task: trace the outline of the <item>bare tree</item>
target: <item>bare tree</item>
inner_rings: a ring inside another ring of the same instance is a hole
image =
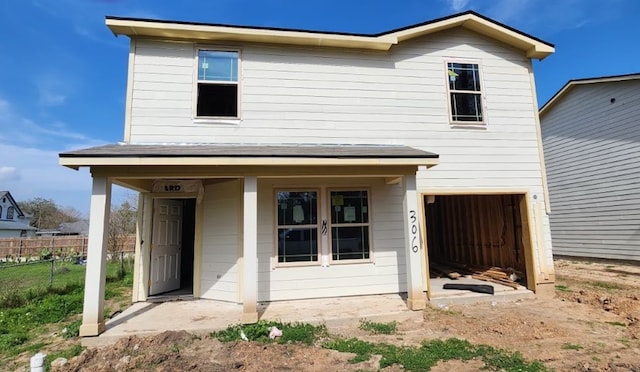
[[[24,213],[32,216],[30,225],[39,229],[57,229],[61,223],[70,222],[75,222],[81,219],[81,213],[70,207],[63,208],[57,205],[53,200],[37,197],[29,200],[18,202],[19,207]]]
[[[108,233],[108,250],[113,255],[118,252],[122,252],[125,248],[126,238],[136,232],[137,212],[137,195],[131,195],[128,199],[124,201],[117,207],[112,207],[110,215],[110,223]]]

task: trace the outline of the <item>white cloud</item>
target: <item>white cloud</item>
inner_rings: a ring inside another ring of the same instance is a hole
[[[75,142],[93,146],[105,142],[91,138],[82,133],[71,131],[66,124],[58,120],[52,120],[49,125],[43,125],[36,122],[30,118],[23,116],[14,110],[8,101],[0,98],[0,127],[1,139],[6,142],[9,141],[15,145],[21,145],[29,147],[37,145],[45,145],[49,148],[52,140],[56,141],[55,145],[59,148],[64,148],[65,141],[73,140]]]
[[[46,73],[48,74],[35,76],[33,81],[37,88],[40,104],[46,106],[56,106],[63,105],[66,101],[67,97],[71,94],[77,85],[72,78],[53,72]]]
[[[467,6],[469,4],[470,0],[448,0],[450,8],[455,12],[458,12],[464,10]]]
[[[621,4],[629,0],[611,0],[604,2],[597,0],[557,0],[551,1],[515,0],[495,0],[491,1],[472,0],[463,2],[468,6],[493,19],[539,36],[547,36],[565,30],[576,29],[595,22],[605,22],[618,17],[624,12],[624,8]],[[457,3],[457,0],[447,0],[452,4]]]
[[[64,122],[52,120],[51,124],[43,125],[17,112],[12,106],[10,102],[0,97],[0,155],[0,179],[3,189],[9,190],[17,200],[25,200],[37,197],[51,199],[59,205],[72,207],[80,211],[84,214],[88,214],[91,185],[91,178],[87,170],[75,171],[58,165],[58,153],[69,149],[96,146],[105,142],[91,138],[84,134],[69,130]]]
[[[20,179],[20,175],[18,171],[15,167],[4,166],[0,165],[0,181],[5,182],[9,181],[18,180]]]
[[[128,48],[128,43],[109,37],[105,37],[109,32],[104,25],[104,15],[113,15],[140,18],[147,18],[160,19],[164,18],[157,13],[146,9],[136,8],[132,8],[132,3],[127,1],[107,0],[67,0],[45,1],[33,0],[32,4],[42,11],[53,17],[67,20],[71,26],[75,34],[90,41],[117,48]]]
[[[90,199],[90,176],[86,170],[76,171],[58,165],[58,153],[54,151],[48,151],[35,148],[17,146],[6,144],[0,144],[0,151],[3,155],[0,167],[0,178],[3,184],[3,189],[8,189],[17,200],[26,200],[37,197],[52,199],[57,205],[74,207],[84,213],[87,212]],[[7,174],[14,177],[4,178],[4,169],[8,169]]]

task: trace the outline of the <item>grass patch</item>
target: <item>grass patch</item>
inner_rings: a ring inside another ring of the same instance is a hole
[[[626,327],[627,325],[628,324],[620,322],[614,321],[609,321],[605,323],[613,326]]]
[[[12,289],[16,291],[21,292],[30,288],[50,285],[51,265],[51,261],[41,261],[23,265],[6,265],[0,266],[0,288],[4,288],[8,285],[12,285]],[[58,286],[63,287],[69,284],[84,283],[85,266],[81,265],[77,265],[69,262],[54,262],[53,267],[52,286]]]
[[[377,322],[373,322],[363,318],[360,322],[359,329],[369,332],[373,334],[395,334],[397,331],[397,322],[394,321],[386,323]]]
[[[45,265],[37,264],[0,268],[0,283],[6,284],[14,281],[17,274],[21,271],[30,287],[19,285],[10,288],[0,287],[0,360],[15,356],[37,346],[36,351],[41,349],[41,345],[33,342],[44,332],[47,324],[63,324],[69,322],[65,326],[53,326],[57,329],[67,328],[67,332],[61,333],[62,337],[69,338],[77,336],[79,331],[80,321],[69,321],[82,312],[84,293],[84,278],[85,266],[66,263],[59,264],[61,268],[54,276],[54,285],[49,285],[49,278],[50,262]],[[120,272],[120,263],[108,263],[107,268],[107,279],[106,292],[111,292],[115,296],[121,295],[132,284],[132,269],[127,265],[128,271]],[[40,275],[40,282],[28,277],[32,274],[38,278],[37,270],[46,271],[46,280]]]
[[[456,339],[424,341],[420,347],[401,347],[383,343],[372,343],[353,338],[351,339],[336,339],[326,342],[323,347],[343,352],[355,353],[356,355],[350,362],[356,363],[368,360],[374,354],[381,355],[380,368],[384,368],[396,364],[402,365],[408,371],[421,371],[428,370],[440,361],[457,360],[467,361],[473,359],[480,358],[485,364],[487,368],[510,371],[547,371],[544,365],[538,361],[528,362],[518,352],[514,353],[484,345],[474,345],[465,340]]]
[[[283,343],[291,342],[311,345],[317,340],[328,335],[325,325],[314,326],[306,323],[283,323],[275,321],[264,321],[262,320],[254,324],[240,324],[232,325],[224,330],[211,333],[211,336],[217,338],[223,342],[242,341],[242,333],[250,341],[266,343],[274,341],[268,337],[272,326],[277,328],[283,332],[281,337],[276,338],[274,342]]]
[[[597,281],[595,282],[591,282],[590,285],[594,287],[610,290],[620,290],[624,289],[624,287],[620,285],[613,283]]]
[[[562,345],[562,349],[567,350],[576,350],[576,351],[584,349],[582,348],[584,347],[578,344],[577,344],[566,343]]]
[[[567,287],[569,286],[563,285],[556,285],[555,288],[557,291],[564,292],[573,292]]]

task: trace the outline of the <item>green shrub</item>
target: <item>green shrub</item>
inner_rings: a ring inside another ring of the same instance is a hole
[[[373,334],[395,334],[397,331],[397,322],[393,321],[388,323],[373,322],[365,319],[361,319],[359,327],[362,330],[369,332]]]
[[[63,329],[62,333],[62,337],[66,339],[67,339],[80,336],[79,335],[79,330],[82,323],[82,320],[77,320],[70,323]]]
[[[351,339],[335,339],[324,343],[323,347],[343,352],[355,353],[357,355],[349,362],[356,363],[368,360],[374,354],[381,355],[380,368],[384,368],[396,364],[402,365],[408,371],[425,371],[436,365],[439,361],[456,360],[461,360],[465,361],[477,358],[482,359],[488,369],[514,371],[545,371],[546,369],[539,361],[528,362],[518,353],[513,353],[484,345],[474,345],[465,340],[456,339],[424,341],[420,347],[401,347],[384,343],[374,344],[353,338]]]
[[[232,325],[223,330],[211,333],[211,336],[217,338],[223,342],[237,341],[242,340],[241,333],[243,333],[249,341],[253,341],[266,343],[275,341],[269,338],[270,329],[274,326],[281,330],[283,335],[274,340],[279,343],[296,342],[312,345],[318,338],[327,335],[326,326],[322,325],[316,326],[305,323],[283,323],[275,321],[268,321],[262,320],[254,324],[240,324]]]

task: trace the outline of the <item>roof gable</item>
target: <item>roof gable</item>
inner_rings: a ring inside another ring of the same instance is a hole
[[[24,214],[18,204],[12,196],[9,191],[0,191],[0,199],[5,198],[7,198],[12,206],[14,207],[18,217],[24,217]]]
[[[523,51],[528,58],[543,59],[555,51],[553,45],[472,11],[468,11],[410,26],[375,34],[344,33],[294,29],[239,26],[232,25],[118,17],[106,16],[106,24],[115,35],[154,37],[179,40],[198,40],[236,42],[272,43],[294,45],[307,45],[359,49],[388,50],[394,45],[407,40],[457,27],[463,27],[512,46]]]
[[[544,116],[554,106],[559,102],[576,86],[583,85],[605,83],[633,80],[640,80],[640,73],[633,73],[635,74],[614,75],[590,78],[576,79],[570,80],[557,92],[540,108],[539,113],[540,117]]]

